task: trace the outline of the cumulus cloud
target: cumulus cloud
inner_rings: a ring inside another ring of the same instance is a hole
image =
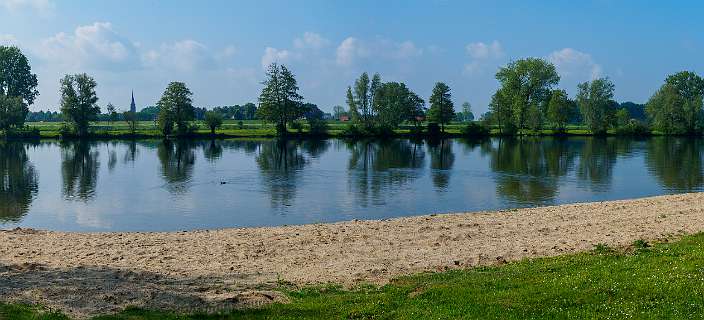
[[[591,55],[571,48],[565,48],[548,54],[548,60],[555,65],[558,72],[564,77],[571,77],[580,80],[592,80],[602,76],[602,67],[594,61]]]
[[[492,43],[488,44],[481,42],[477,42],[471,43],[466,46],[466,50],[470,57],[474,59],[483,59],[498,58],[504,55],[503,49],[500,43],[496,39]]]
[[[294,47],[298,49],[305,49],[309,48],[314,49],[319,49],[324,47],[329,44],[329,40],[325,39],[320,35],[316,33],[310,32],[305,32],[302,37],[294,39]]]
[[[475,74],[481,72],[485,65],[496,62],[496,61],[504,56],[504,51],[499,41],[495,40],[490,43],[477,42],[470,43],[466,45],[465,49],[471,60],[469,63],[465,64],[465,72],[469,74]]]
[[[77,27],[73,34],[59,33],[52,37],[42,40],[39,54],[47,60],[73,66],[89,66],[99,68],[106,68],[134,66],[136,55],[136,48],[134,44],[122,37],[113,30],[111,23],[107,22],[96,22],[91,25]]]
[[[286,50],[281,50],[271,47],[267,47],[265,50],[263,55],[261,59],[261,64],[262,68],[266,69],[270,64],[275,62],[280,63],[286,63],[292,55],[290,51]]]
[[[336,51],[336,61],[338,65],[347,66],[352,64],[356,59],[374,56],[380,58],[396,60],[403,60],[421,56],[423,53],[423,49],[418,47],[411,41],[396,42],[387,39],[379,38],[369,41],[363,41],[354,37],[348,37],[341,42]]]
[[[17,40],[14,35],[8,34],[0,34],[0,45],[17,45]]]
[[[3,7],[5,10],[13,12],[25,9],[28,9],[37,11],[40,13],[44,14],[52,12],[54,8],[54,3],[49,0],[0,0],[0,7]]]
[[[206,46],[199,42],[191,39],[187,39],[170,43],[166,43],[161,45],[159,49],[148,50],[142,57],[144,64],[149,67],[159,67],[184,72],[190,72],[199,69],[211,68],[215,66],[214,60],[215,56]]]

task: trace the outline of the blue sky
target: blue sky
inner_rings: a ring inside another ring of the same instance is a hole
[[[694,1],[366,1],[158,1],[0,0],[0,43],[17,45],[28,55],[40,81],[40,97],[30,109],[57,109],[59,99],[58,82],[63,74],[85,72],[96,77],[101,106],[111,102],[123,109],[128,108],[130,92],[133,88],[139,106],[154,104],[169,81],[185,81],[193,91],[195,103],[200,106],[230,105],[256,101],[264,74],[263,65],[274,60],[286,64],[297,75],[303,97],[327,111],[337,104],[344,105],[345,90],[362,71],[379,72],[385,81],[402,81],[426,99],[436,81],[446,81],[452,89],[456,105],[468,100],[478,114],[486,111],[489,100],[498,85],[494,77],[497,68],[512,60],[532,56],[545,58],[555,63],[562,77],[560,85],[574,95],[576,83],[608,75],[616,85],[616,98],[621,101],[645,102],[660,85],[667,74],[682,70],[701,71],[704,54],[704,4]]]

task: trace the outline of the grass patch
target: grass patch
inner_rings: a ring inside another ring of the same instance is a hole
[[[686,237],[674,243],[651,245],[643,241],[636,241],[632,250],[619,251],[605,246],[597,246],[594,251],[579,254],[528,260],[497,267],[488,267],[402,277],[383,287],[364,286],[354,290],[344,290],[338,287],[316,287],[287,292],[293,303],[271,305],[261,309],[236,311],[223,314],[204,315],[198,314],[188,315],[131,309],[118,314],[99,317],[104,320],[125,319],[486,319],[627,318],[688,319],[701,317],[704,313],[704,233]],[[26,316],[11,319],[33,319]]]

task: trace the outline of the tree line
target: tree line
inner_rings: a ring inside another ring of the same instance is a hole
[[[667,76],[664,83],[642,108],[632,103],[619,104],[614,99],[615,85],[608,77],[600,78],[578,84],[576,96],[570,97],[566,91],[558,88],[560,77],[553,64],[541,58],[527,58],[514,61],[499,69],[495,76],[500,85],[490,101],[489,110],[476,122],[469,103],[462,103],[462,111],[456,111],[450,87],[444,82],[436,82],[427,102],[402,82],[384,82],[379,74],[362,73],[346,90],[347,111],[339,105],[334,108],[335,117],[349,116],[351,122],[345,133],[352,135],[390,135],[403,124],[411,124],[415,133],[444,134],[447,124],[453,121],[469,122],[463,130],[464,134],[488,134],[491,127],[506,135],[541,133],[548,129],[555,133],[566,133],[569,124],[583,125],[593,135],[603,135],[614,129],[616,133],[637,134],[649,134],[653,130],[666,134],[701,134],[704,127],[704,79],[694,72],[684,71]],[[30,113],[29,108],[39,94],[37,76],[31,72],[29,61],[18,47],[0,46],[0,128],[4,133],[24,128],[26,121],[54,121],[59,117],[68,123],[64,132],[81,136],[89,134],[90,123],[99,120],[126,121],[134,134],[138,121],[153,120],[164,135],[182,135],[192,133],[195,129],[194,120],[203,120],[213,133],[222,125],[224,119],[259,119],[275,124],[277,135],[287,135],[290,129],[302,131],[302,121],[307,121],[311,133],[326,133],[327,127],[323,113],[316,105],[304,101],[295,76],[286,66],[275,63],[268,66],[257,106],[252,102],[244,105],[217,107],[210,110],[193,106],[193,94],[184,82],[170,82],[156,105],[145,108],[139,112],[118,112],[114,105],[107,104],[107,113],[101,113],[96,92],[97,83],[94,78],[84,73],[64,76],[60,81],[60,112],[42,112]]]

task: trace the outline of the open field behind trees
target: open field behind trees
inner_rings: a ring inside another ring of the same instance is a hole
[[[226,137],[272,137],[277,135],[275,125],[258,120],[224,120],[222,126],[216,130],[216,135]],[[104,137],[127,137],[131,135],[128,124],[123,121],[110,122],[106,121],[92,123],[90,130],[94,135]],[[25,125],[31,130],[36,128],[41,138],[56,138],[61,137],[61,131],[65,124],[61,122],[30,122]],[[135,135],[140,136],[160,137],[164,136],[153,121],[138,121]],[[319,135],[332,137],[344,136],[351,123],[332,120],[325,121],[329,129],[324,133]],[[461,122],[452,122],[447,124],[445,130],[447,135],[460,136],[467,123]],[[589,135],[590,133],[586,126],[578,125],[568,125],[565,134],[570,135]],[[198,128],[195,133],[199,136],[206,137],[210,136],[210,130],[203,121],[193,121],[192,123]],[[409,124],[400,126],[392,132],[399,135],[412,135],[414,126]],[[539,131],[525,134],[536,134],[551,135],[555,133],[550,129],[544,129]],[[499,135],[500,131],[497,126],[489,126],[491,135]],[[305,135],[310,133],[310,127],[303,123],[301,132]],[[299,132],[289,128],[289,134],[294,136]],[[610,130],[609,134],[616,134],[616,130]],[[652,134],[659,134],[657,131]]]

